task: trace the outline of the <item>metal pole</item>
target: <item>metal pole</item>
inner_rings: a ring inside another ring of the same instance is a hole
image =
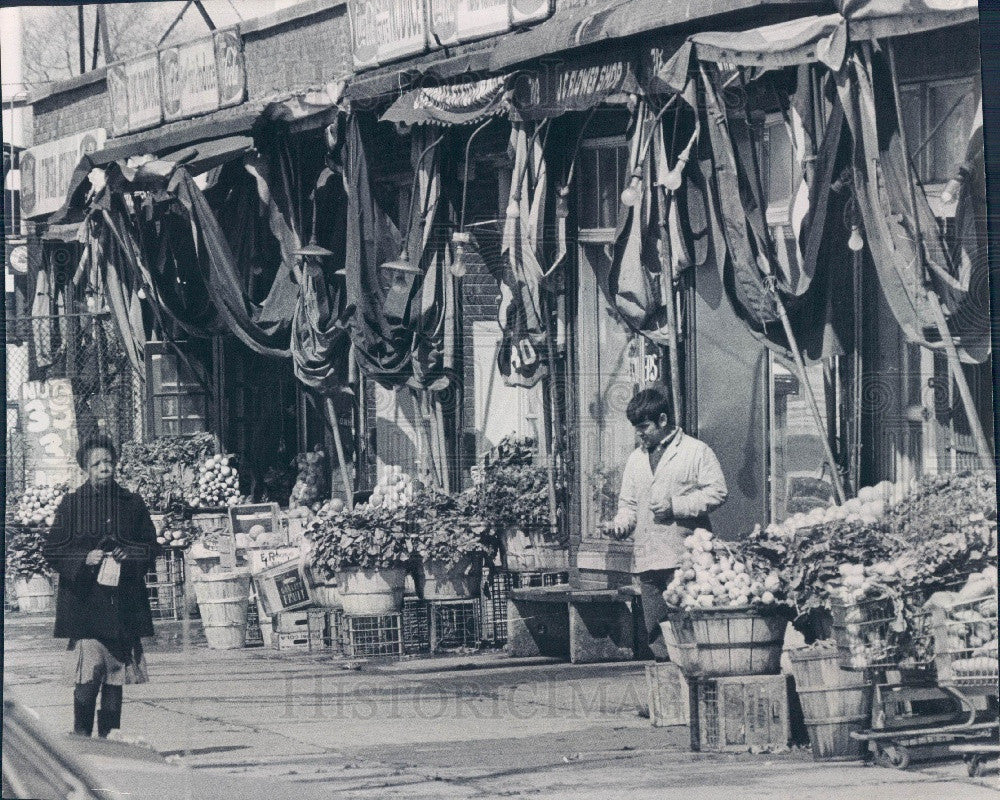
[[[85,33],[84,8],[82,4],[77,6],[78,39],[79,51],[79,69],[82,76],[86,71]]]
[[[894,101],[908,187],[916,243],[917,259],[927,298],[935,317],[935,322],[942,340],[952,376],[957,384],[959,392],[983,466],[986,470],[993,466],[993,454],[985,435],[964,371],[937,292],[929,284],[924,266],[923,238],[919,220],[915,186],[902,112],[895,52],[894,41],[890,39],[886,42],[893,88]]]
[[[338,465],[341,476],[346,497],[345,502],[348,509],[353,511],[353,489],[346,463],[344,450],[340,433],[336,406],[332,398],[324,397],[328,416],[330,420],[338,459]]]
[[[658,219],[660,240],[661,278],[661,297],[667,313],[667,321],[669,346],[671,393],[674,409],[674,424],[680,426],[681,422],[680,375],[678,355],[679,346],[678,342],[674,301],[672,257],[666,209],[666,205],[669,196],[666,190],[661,186],[658,193]]]

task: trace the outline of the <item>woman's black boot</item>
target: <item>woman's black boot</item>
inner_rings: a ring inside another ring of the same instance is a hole
[[[101,694],[101,708],[98,714],[98,735],[105,739],[111,730],[120,728],[122,704],[122,687],[104,684]]]
[[[99,687],[96,682],[76,684],[74,692],[74,734],[90,737],[93,731],[96,704]]]

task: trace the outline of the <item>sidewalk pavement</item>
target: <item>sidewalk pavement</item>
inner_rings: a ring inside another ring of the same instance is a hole
[[[480,798],[530,796],[561,798],[652,798],[752,800],[878,797],[882,800],[940,800],[998,798],[996,767],[982,779],[968,779],[961,761],[922,765],[905,772],[855,764],[817,764],[803,751],[780,755],[726,755],[689,752],[687,728],[653,728],[637,711],[647,701],[643,663],[573,666],[544,659],[511,659],[500,653],[351,665],[322,654],[289,656],[260,648],[231,651],[208,651],[196,623],[185,638],[177,624],[158,624],[158,638],[147,647],[152,682],[126,688],[122,737],[147,741],[159,755],[151,759],[132,758],[131,800],[168,794],[194,797],[273,798]],[[9,617],[4,630],[5,685],[54,732],[68,731],[72,726],[71,690],[59,682],[64,643],[51,638],[51,620]],[[90,761],[104,767],[122,761],[96,745]]]

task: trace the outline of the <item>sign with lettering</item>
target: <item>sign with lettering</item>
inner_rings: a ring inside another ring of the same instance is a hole
[[[25,216],[30,218],[54,212],[63,205],[74,170],[84,155],[98,151],[104,144],[106,136],[105,128],[86,131],[28,149],[21,155],[20,164],[21,190],[21,207]]]
[[[228,29],[215,32],[213,36],[218,77],[219,107],[221,108],[237,105],[244,101],[246,89],[245,63],[242,42],[238,29]]]
[[[110,126],[112,136],[121,136],[129,131],[129,116],[126,69],[124,63],[108,65],[106,76],[106,85],[109,98],[111,115]]]
[[[166,47],[108,67],[107,83],[112,115],[112,136],[119,136],[185,117],[193,116],[242,103],[246,96],[246,74],[242,40],[238,27],[215,31],[209,36],[179,45]]]
[[[466,41],[498,34],[510,30],[510,0],[430,0],[431,45],[447,46]]]
[[[536,119],[560,115],[566,111],[585,110],[603,101],[611,95],[625,93],[640,93],[640,88],[632,64],[626,60],[612,59],[543,63],[535,69],[521,73],[513,80],[513,103],[519,115],[525,119]]]
[[[213,38],[207,38],[160,50],[159,61],[162,84],[164,119],[169,121],[208,112],[219,108],[219,83]]]
[[[517,26],[537,23],[552,15],[555,0],[349,0],[348,7],[351,28],[353,61],[355,69],[361,70],[434,49],[503,33]]]
[[[158,59],[157,53],[153,52],[127,62],[124,66],[125,72],[127,100],[127,122],[129,131],[135,131],[157,125],[162,121],[162,111]]]
[[[21,422],[28,448],[28,461],[35,482],[52,484],[71,481],[77,474],[75,458],[78,445],[73,393],[70,379],[54,379],[46,381],[28,381],[21,385]]]

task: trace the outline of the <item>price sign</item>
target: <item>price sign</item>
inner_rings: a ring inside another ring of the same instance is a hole
[[[51,484],[70,481],[76,474],[75,458],[78,442],[72,387],[69,379],[56,379],[45,381],[30,381],[23,384],[21,390],[21,424],[28,446],[29,464],[35,475],[35,482]]]

